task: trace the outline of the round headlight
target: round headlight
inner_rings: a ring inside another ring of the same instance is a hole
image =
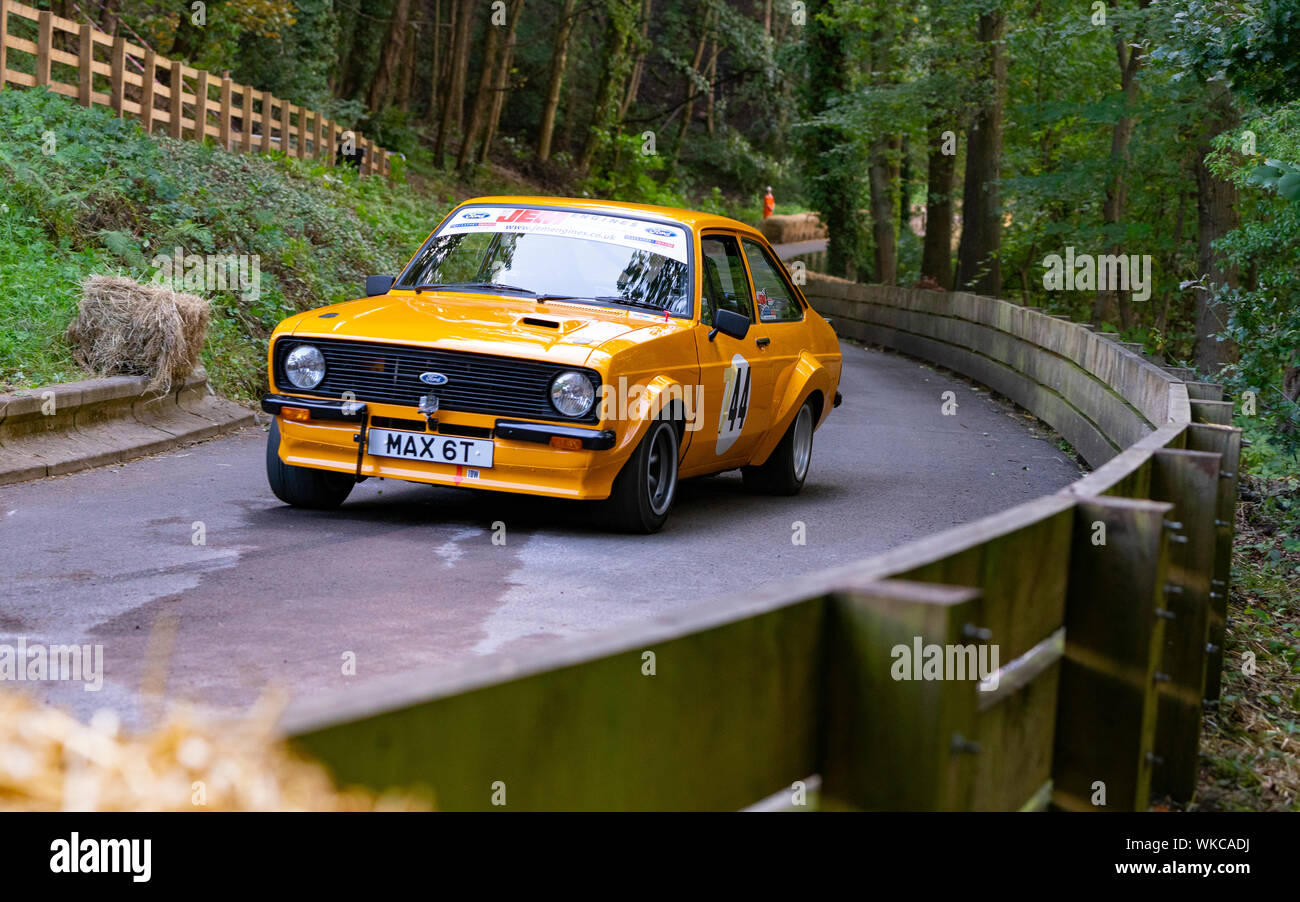
[[[311,389],[320,384],[325,375],[325,359],[319,349],[314,346],[303,344],[293,349],[287,356],[284,366],[286,377],[296,387],[302,389]]]
[[[561,413],[570,417],[583,416],[591,410],[595,399],[595,388],[590,379],[582,373],[567,370],[555,377],[551,384],[550,395],[553,406]]]

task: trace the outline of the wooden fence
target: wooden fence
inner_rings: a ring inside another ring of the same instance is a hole
[[[333,164],[341,151],[359,156],[361,173],[387,175],[391,170],[390,152],[317,113],[272,95],[155,54],[153,50],[96,30],[92,24],[77,22],[9,0],[0,0],[0,86],[44,87],[88,106],[95,104],[111,107],[119,116],[137,118],[148,133],[160,129],[173,138],[210,139],[229,151],[268,152],[275,149],[300,159],[309,157]]]
[[[506,809],[722,809],[790,807],[806,796],[821,807],[895,810],[1146,809],[1154,795],[1187,801],[1195,794],[1202,708],[1218,698],[1240,439],[1219,389],[1146,361],[1135,349],[1076,324],[1004,301],[965,294],[866,286],[810,274],[806,294],[844,336],[900,350],[974,377],[1048,421],[1097,469],[1065,490],[869,558],[599,636],[520,655],[481,659],[453,673],[419,673],[297,703],[286,713],[285,729],[348,784],[431,787],[444,810],[491,809],[504,797]],[[968,680],[895,680],[893,649],[921,645],[999,647],[997,687]],[[672,592],[690,592],[690,582],[658,569],[647,552],[647,577]]]

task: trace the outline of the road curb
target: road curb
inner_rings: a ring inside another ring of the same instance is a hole
[[[256,414],[244,407],[216,395],[208,384],[205,371],[200,366],[182,383],[162,394],[147,392],[148,376],[115,376],[0,394],[0,486],[133,459],[257,424]]]

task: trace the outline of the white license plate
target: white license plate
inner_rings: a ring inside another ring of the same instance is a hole
[[[444,464],[492,468],[494,443],[489,440],[402,431],[371,427],[368,431],[368,451],[371,455],[392,457]]]

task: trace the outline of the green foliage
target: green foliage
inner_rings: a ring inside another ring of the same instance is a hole
[[[672,179],[659,180],[654,177],[667,169],[663,155],[643,153],[643,140],[637,135],[615,135],[610,138],[611,164],[583,182],[582,189],[586,194],[599,198],[674,207],[679,207],[685,204],[679,185]]]
[[[867,199],[863,145],[846,122],[852,86],[848,73],[853,70],[849,41],[850,23],[842,19],[840,6],[827,0],[816,0],[809,3],[802,101],[803,118],[796,128],[799,158],[808,173],[806,191],[811,207],[818,212],[830,233],[827,252],[828,270],[837,276],[856,271],[863,258],[864,237],[858,211]]]
[[[1292,0],[1167,0],[1156,5],[1164,15],[1165,31],[1152,56],[1177,70],[1175,77],[1227,78],[1236,92],[1250,96],[1265,104],[1281,103],[1300,96],[1300,8]]]
[[[1237,286],[1216,285],[1211,288],[1231,312],[1223,336],[1237,344],[1240,360],[1224,369],[1221,378],[1236,396],[1251,391],[1256,399],[1259,420],[1268,431],[1261,440],[1295,465],[1300,449],[1300,405],[1284,391],[1287,370],[1300,366],[1300,205],[1286,188],[1288,176],[1261,176],[1260,168],[1292,172],[1296,167],[1270,159],[1260,167],[1259,158],[1241,155],[1242,133],[1251,132],[1261,153],[1300,160],[1300,102],[1294,102],[1246,122],[1240,133],[1221,136],[1211,162],[1213,169],[1239,184],[1247,213],[1241,226],[1220,240],[1217,246],[1240,271],[1250,275]]]

